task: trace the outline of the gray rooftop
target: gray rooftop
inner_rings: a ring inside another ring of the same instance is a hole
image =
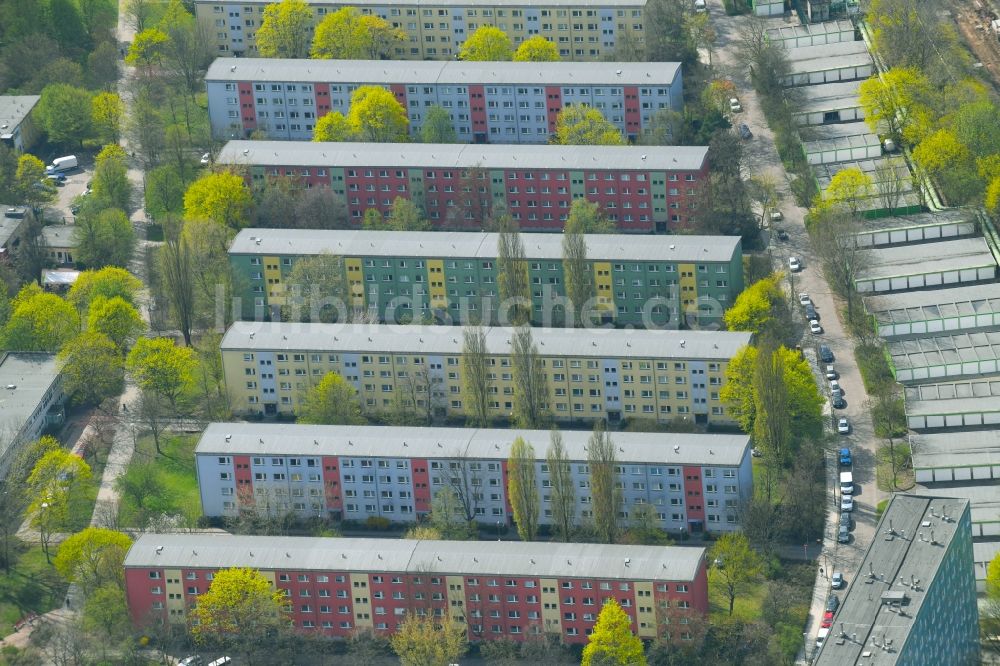
[[[875,230],[884,231],[922,227],[929,227],[964,222],[975,224],[974,216],[967,211],[955,209],[943,211],[918,213],[909,215],[871,219],[865,219],[866,232]]]
[[[73,248],[77,247],[77,243],[74,239],[74,225],[50,225],[42,228],[42,237],[45,245],[51,248]]]
[[[571,578],[686,581],[694,579],[704,559],[704,549],[699,547],[629,546],[571,543],[464,541],[425,541],[402,539],[329,538],[270,536],[240,536],[224,534],[146,534],[140,536],[125,557],[125,567],[200,569],[216,569],[250,565],[258,569],[284,571],[337,571],[459,575],[536,576],[540,578]]]
[[[422,84],[465,85],[483,83],[491,85],[517,84],[538,85],[634,85],[669,86],[680,73],[680,63],[603,62],[549,62],[543,68],[531,62],[415,61],[360,60],[317,60],[250,58],[217,58],[207,70],[205,81],[259,81],[315,83],[340,82],[378,84]]]
[[[1000,552],[1000,541],[991,541],[989,542],[974,542],[973,546],[974,560],[976,564],[975,573],[977,582],[985,581],[987,573],[987,568],[989,564]]]
[[[948,484],[943,486],[927,487],[920,487],[920,494],[936,498],[959,498],[970,503],[971,507],[971,523],[1000,523],[1000,483],[983,481],[971,481],[960,485],[956,484]],[[950,509],[948,515],[954,515]]]
[[[255,166],[336,167],[369,167],[463,169],[481,167],[485,169],[611,169],[643,171],[696,171],[702,167],[707,157],[707,146],[570,146],[539,144],[526,144],[513,151],[509,145],[486,144],[362,143],[348,143],[297,141],[238,141],[228,142],[216,160],[224,164]]]
[[[831,110],[855,107],[859,105],[858,96],[859,81],[849,81],[802,86],[791,89],[794,96],[798,98],[798,102],[794,107],[797,113],[813,112],[823,110]]]
[[[881,324],[898,324],[958,317],[966,317],[992,313],[1000,313],[1000,284],[996,283],[982,284],[921,291],[912,291],[864,298],[865,309]]]
[[[397,5],[410,6],[441,7],[476,7],[478,3],[474,0],[402,0],[390,3],[385,0],[353,0],[348,4],[359,7],[378,7],[383,8]],[[547,0],[547,6],[586,7],[635,7],[640,8],[645,6],[646,0]],[[527,0],[489,0],[484,6],[491,7],[537,7],[538,5]],[[271,4],[271,0],[250,0],[246,2],[239,0],[194,0],[194,4],[212,4],[266,5]],[[346,6],[344,0],[308,0],[307,4],[311,6]]]
[[[863,250],[863,260],[867,268],[860,273],[860,279],[874,279],[918,275],[996,265],[996,261],[983,237],[976,237],[874,249]]]
[[[854,33],[855,29],[853,23],[846,19],[841,19],[811,24],[803,24],[791,26],[783,26],[768,28],[766,32],[767,38],[773,41],[816,35],[844,32]],[[207,2],[208,0],[197,0]]]
[[[445,458],[459,456],[471,459],[507,459],[514,439],[520,436],[534,447],[537,461],[544,462],[551,431],[537,430],[372,426],[331,426],[243,423],[210,423],[203,433],[195,454],[222,455],[311,455],[363,457]],[[617,460],[622,463],[652,463],[738,467],[750,452],[748,435],[616,432],[610,435],[617,448]],[[586,461],[588,456],[586,449],[591,431],[562,431],[562,438],[570,461]]]
[[[229,254],[262,255],[306,255],[329,254],[348,257],[387,257],[496,258],[498,234],[475,232],[398,232],[351,230],[297,230],[255,229],[240,230],[230,247]],[[740,247],[740,238],[728,236],[633,236],[617,234],[601,235],[587,235],[587,257],[591,260],[711,262],[729,262]],[[562,234],[521,233],[526,257],[532,259],[562,260]]]
[[[876,536],[872,541],[835,616],[829,635],[814,661],[817,666],[855,664],[874,666],[897,663],[900,651],[909,637],[910,629],[926,598],[926,591],[932,586],[948,547],[960,524],[958,520],[968,504],[967,500],[895,494],[876,527]],[[904,594],[908,600],[905,615],[889,611],[882,598],[885,593]],[[891,653],[874,646],[876,638],[880,642],[889,639],[895,649]],[[944,509],[956,520],[948,523],[940,518]],[[932,529],[936,541],[945,546],[932,545],[928,539]],[[902,536],[887,537],[890,521],[894,532]],[[911,586],[911,575],[920,581],[915,588]],[[862,653],[870,653],[862,663]],[[916,538],[922,532],[927,540]]]
[[[25,216],[29,214],[25,208],[18,206],[14,206],[0,203],[0,249],[5,248],[12,235],[25,223]],[[6,213],[9,211],[16,211],[14,215],[20,215],[17,217],[9,217]]]
[[[1000,331],[985,331],[979,332],[932,336],[915,339],[888,342],[888,349],[893,367],[897,369],[923,368],[1000,359]]]
[[[945,433],[911,433],[909,437],[913,461],[914,469],[945,469],[957,467],[966,467],[1000,465],[1000,431],[992,430],[958,430]],[[955,488],[947,488],[948,492],[969,497]],[[1000,501],[1000,489],[994,488],[996,498]]]
[[[463,328],[447,326],[286,323],[274,322],[233,322],[221,342],[221,350],[253,350],[338,351],[345,352],[462,355]],[[541,356],[576,356],[590,358],[661,358],[728,361],[742,347],[750,343],[751,334],[742,332],[702,331],[532,328],[531,333]],[[493,355],[508,355],[510,351],[514,328],[490,327],[485,332],[487,351]]]
[[[31,112],[40,99],[39,95],[0,95],[0,136],[10,134]]]
[[[908,386],[904,388],[907,414],[931,414],[964,413],[991,407],[988,411],[1000,411],[1000,375],[993,375],[958,381]]]
[[[35,411],[59,375],[55,354],[33,353],[8,353],[0,356],[0,459],[5,455],[15,436],[20,433],[27,420]]]
[[[845,41],[827,44],[790,48],[786,49],[790,67],[791,74],[823,71],[843,67],[864,65],[873,62],[864,41]]]
[[[805,143],[827,139],[835,139],[847,137],[864,137],[875,136],[864,121],[824,125],[812,125],[799,128],[799,133]]]

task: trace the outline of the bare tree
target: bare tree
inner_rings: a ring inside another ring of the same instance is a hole
[[[164,455],[161,446],[161,438],[168,425],[169,419],[173,413],[167,401],[153,390],[140,390],[138,397],[131,405],[135,420],[153,437],[154,445],[157,455]]]
[[[192,255],[189,243],[180,233],[178,228],[177,233],[168,235],[160,254],[160,267],[166,296],[174,321],[181,333],[187,346],[192,345],[192,334],[195,324],[195,313],[196,301]]]
[[[470,522],[476,520],[477,510],[483,501],[483,489],[481,473],[482,462],[469,460],[468,444],[465,449],[456,452],[446,463],[448,468],[443,471],[448,486],[455,495],[460,505],[466,520]]]
[[[523,325],[516,330],[513,337],[511,354],[513,370],[514,405],[513,420],[520,427],[532,429],[542,427],[548,419],[547,403],[548,399],[548,388],[546,376],[537,348],[533,340],[530,327]]]
[[[411,372],[408,371],[398,384],[400,394],[405,397],[410,409],[419,416],[421,421],[428,425],[432,423],[439,412],[446,407],[447,402],[440,378],[434,378],[423,366],[419,366]]]
[[[599,539],[606,543],[616,543],[621,532],[620,513],[623,508],[623,496],[618,483],[617,461],[614,444],[607,432],[603,422],[597,422],[588,443],[588,462],[590,470],[591,509],[593,513],[593,521]]]
[[[123,4],[123,11],[125,15],[125,20],[128,26],[132,28],[136,33],[140,33],[148,27],[154,11],[154,4],[153,0],[126,0]]]
[[[571,304],[567,310],[565,324],[571,326],[584,326],[585,306],[594,298],[596,293],[592,268],[587,259],[587,244],[584,232],[580,225],[580,218],[570,213],[565,226],[562,248],[563,269],[566,295]]]
[[[811,236],[813,248],[820,260],[821,269],[826,279],[834,289],[847,303],[848,320],[852,320],[856,297],[856,280],[864,265],[864,253],[857,240],[857,234],[860,230],[860,225],[854,217],[838,211],[828,211],[818,216],[812,225]]]
[[[518,326],[530,322],[532,305],[524,246],[516,224],[508,215],[498,219],[497,270],[500,301],[501,324]],[[503,314],[507,315],[505,322]]]
[[[878,197],[883,207],[888,211],[889,215],[894,217],[906,187],[905,177],[897,167],[901,165],[891,158],[877,161],[874,172],[875,188]]]
[[[569,458],[560,431],[553,429],[550,434],[550,443],[546,453],[546,459],[549,470],[549,475],[551,490],[552,524],[557,538],[562,541],[569,541],[573,533],[576,520],[576,493],[571,471]]]
[[[490,421],[489,412],[489,394],[490,389],[488,352],[486,345],[485,330],[480,326],[468,326],[463,331],[462,372],[463,382],[467,400],[466,412],[472,425],[479,427],[487,427]]]

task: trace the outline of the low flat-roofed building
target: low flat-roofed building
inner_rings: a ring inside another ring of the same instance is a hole
[[[993,374],[1000,372],[1000,330],[962,333],[892,341],[888,343],[890,363],[897,381],[903,384],[952,377]]]
[[[42,227],[42,240],[49,260],[56,265],[70,265],[75,264],[74,253],[78,245],[74,237],[75,225],[51,225]]]
[[[905,159],[897,155],[886,155],[869,159],[813,165],[812,169],[822,196],[828,196],[827,190],[834,176],[841,171],[849,169],[858,169],[871,180],[871,195],[858,200],[858,212],[866,218],[866,224],[872,218],[888,213],[888,207],[892,205],[892,214],[898,216],[919,213],[922,209],[920,195],[914,188],[912,175]],[[888,196],[880,196],[880,192],[886,192]]]
[[[959,430],[944,432],[922,433],[911,433],[909,437],[915,476],[917,483],[987,482],[1000,480],[1000,430]],[[998,500],[1000,500],[1000,488],[994,487]]]
[[[857,291],[861,293],[877,293],[980,282],[996,279],[997,273],[997,261],[983,237],[975,237],[936,242],[865,250],[862,260],[864,268],[855,280]]]
[[[547,634],[568,643],[585,643],[595,623],[602,596],[615,596],[631,619],[631,630],[645,640],[661,635],[657,609],[664,603],[682,614],[706,616],[708,609],[705,549],[701,547],[502,541],[429,541],[423,540],[145,533],[134,542],[124,560],[126,597],[132,620],[141,627],[151,623],[186,626],[188,610],[209,587],[216,571],[234,567],[252,567],[296,602],[289,611],[294,630],[345,639],[364,629],[389,637],[409,613],[420,607],[467,627],[469,640],[509,639],[522,640]],[[503,590],[504,612],[486,595]],[[585,598],[598,599],[591,613]]]
[[[1000,541],[976,541],[973,545],[977,591],[980,594],[985,593],[985,583],[988,566],[997,555],[1000,554]]]
[[[27,227],[30,222],[32,215],[29,209],[21,206],[13,206],[0,203],[0,211],[2,215],[0,219],[0,260],[10,261],[17,251],[20,245]]]
[[[872,133],[865,122],[852,122],[829,125],[811,125],[800,128],[800,134],[807,159],[810,165],[826,164],[879,158],[882,154],[882,146],[878,136]]]
[[[865,41],[842,41],[834,43],[788,48],[787,55],[789,62],[789,73],[784,80],[785,86],[798,86],[851,81],[870,77],[874,66]]]
[[[942,498],[958,498],[969,503],[971,511],[971,536],[976,539],[990,538],[994,539],[1000,537],[1000,481],[995,480],[946,485],[942,486],[921,486],[918,493],[935,499]]]
[[[38,438],[48,426],[61,422],[62,417],[61,406],[64,398],[61,376],[55,354],[11,352],[0,355],[0,477],[5,476],[12,461],[23,445]]]
[[[905,387],[905,409],[908,428],[916,430],[989,426],[1000,426],[1000,374],[951,382],[913,385]]]
[[[930,212],[866,220],[863,230],[857,234],[858,244],[864,247],[875,247],[897,245],[971,236],[977,232],[977,223],[971,214],[966,211],[956,210]]]
[[[877,334],[884,338],[963,331],[1000,327],[1000,284],[990,283],[939,289],[903,292],[864,297],[864,308],[873,318]]]
[[[820,23],[773,27],[767,29],[766,37],[769,42],[781,44],[787,48],[795,48],[842,42],[846,41],[850,42],[856,39],[856,29],[852,21],[844,19],[839,19]]]
[[[794,106],[793,119],[800,125],[816,125],[864,120],[864,114],[858,96],[859,81],[849,81],[802,86],[788,92],[798,100]]]
[[[31,116],[33,110],[40,99],[40,95],[0,95],[0,141],[16,151],[21,152],[31,148],[38,134]]]
[[[519,437],[534,448],[540,525],[553,524],[552,508],[547,501],[550,476],[546,456],[551,434],[545,430],[510,430],[443,427],[336,426],[230,423],[213,423],[206,428],[196,448],[195,459],[203,513],[208,516],[235,516],[247,511],[291,513],[302,519],[320,516],[361,522],[374,517],[407,524],[427,518],[435,493],[447,487],[472,506],[478,522],[513,524],[513,514],[505,478],[511,445]],[[622,520],[627,521],[638,506],[649,505],[660,527],[673,532],[731,531],[739,528],[739,507],[752,496],[753,478],[749,437],[743,434],[613,433],[609,435],[615,446],[624,503]],[[592,432],[584,430],[564,430],[562,436],[574,488],[587,488],[590,482],[587,449]],[[574,498],[573,521],[582,526],[590,517],[590,497],[582,492]],[[365,478],[364,469],[393,470],[392,488],[373,477]],[[490,488],[482,497],[469,496],[470,487]],[[363,499],[380,490],[390,490],[374,502]]]
[[[858,570],[848,577],[849,587],[835,615],[828,635],[813,662],[818,666],[843,666],[847,665],[884,666],[902,664],[909,666],[971,666],[979,663],[979,630],[969,501],[964,499],[894,494],[878,523],[875,535]]]

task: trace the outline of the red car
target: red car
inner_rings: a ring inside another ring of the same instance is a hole
[[[831,628],[834,614],[834,611],[826,611],[824,614],[823,619],[821,623],[821,628]]]

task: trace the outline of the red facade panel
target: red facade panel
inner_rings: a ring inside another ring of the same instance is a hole
[[[402,84],[391,84],[389,87],[397,101],[402,107],[404,110],[408,108],[407,103],[406,90],[406,86]]]
[[[330,112],[331,108],[330,91],[330,84],[315,84],[314,88],[316,112],[316,120]]]
[[[418,516],[422,514],[428,514],[431,510],[432,495],[430,486],[429,465],[426,459],[411,459],[414,506],[414,509]]]
[[[257,128],[254,93],[252,82],[239,82],[238,85],[240,110],[243,130],[248,134]]]
[[[477,143],[483,143],[489,140],[489,128],[487,122],[486,103],[483,85],[471,85],[468,87],[469,95],[469,102],[470,116],[472,123],[473,141]]]
[[[340,479],[339,459],[336,457],[323,457],[322,460],[323,471],[322,471],[327,511],[343,512],[343,503]]]
[[[254,504],[254,498],[253,481],[251,469],[251,460],[250,456],[233,456],[233,471],[236,488],[237,501],[242,505],[250,506]]]
[[[562,109],[561,86],[547,86],[545,90],[548,127],[550,135],[555,133],[558,115]]]
[[[624,89],[624,113],[626,133],[626,137],[637,137],[641,132],[641,121],[639,91],[638,87],[634,86],[626,86]]]
[[[686,466],[683,468],[684,478],[684,488],[686,513],[689,524],[696,522],[702,523],[699,527],[704,525],[705,518],[704,501],[702,490],[701,468],[696,466]]]

